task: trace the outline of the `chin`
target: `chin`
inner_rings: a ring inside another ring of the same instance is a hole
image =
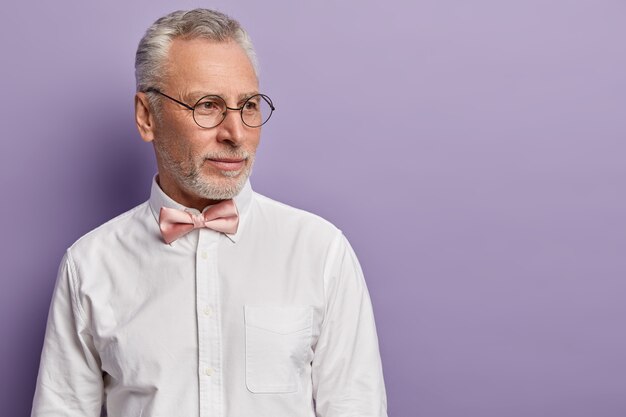
[[[206,178],[198,178],[190,184],[190,191],[203,198],[214,200],[219,200],[230,199],[238,195],[245,185],[248,176],[240,170],[235,176],[222,176],[219,178],[210,177]]]

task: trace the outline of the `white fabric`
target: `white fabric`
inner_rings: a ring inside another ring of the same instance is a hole
[[[196,229],[169,245],[163,242],[157,222],[160,206],[185,209],[165,195],[154,180],[150,200],[88,233],[68,249],[60,267],[50,311],[32,412],[32,417],[99,417],[104,403],[109,417],[386,417],[386,398],[373,315],[370,300],[358,261],[342,232],[322,218],[277,202],[253,192],[249,183],[235,199],[241,217],[237,234],[227,235],[208,229]]]

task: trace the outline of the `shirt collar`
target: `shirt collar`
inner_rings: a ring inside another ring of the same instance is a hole
[[[165,207],[198,213],[196,209],[187,207],[170,198],[160,187],[157,182],[157,175],[154,175],[152,182],[151,191],[149,201],[149,206],[156,221],[158,224],[160,211],[161,207]],[[247,218],[248,211],[252,197],[252,189],[248,178],[240,193],[233,198],[239,214],[239,223],[236,234],[225,234],[233,243],[237,242],[241,235],[244,223]],[[203,211],[207,209],[206,207]]]

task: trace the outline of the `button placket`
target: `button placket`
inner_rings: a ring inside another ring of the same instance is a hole
[[[213,416],[222,416],[221,391],[222,387],[220,366],[221,362],[221,328],[219,320],[219,281],[217,263],[217,253],[220,233],[206,229],[200,229],[196,258],[196,282],[197,298],[196,302],[198,330],[199,359],[198,368],[199,381],[200,417]]]

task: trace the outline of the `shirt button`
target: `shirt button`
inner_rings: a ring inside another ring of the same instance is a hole
[[[211,307],[207,306],[206,306],[203,311],[206,316],[210,316],[212,315],[212,311],[213,311]]]
[[[212,376],[212,375],[214,371],[214,369],[210,367],[207,367],[205,370],[205,374],[208,376]]]
[[[201,253],[201,258],[203,259],[207,259],[208,257],[208,256],[207,252],[203,250]]]

